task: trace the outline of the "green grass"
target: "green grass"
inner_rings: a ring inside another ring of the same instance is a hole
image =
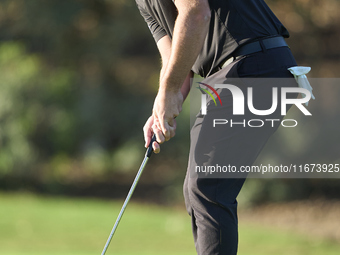
[[[69,254],[76,255],[100,254],[120,209],[122,201],[115,202],[85,199],[51,198],[25,194],[0,194],[0,255],[40,255],[44,254],[55,255],[65,255]],[[195,251],[191,234],[190,219],[184,210],[130,203],[108,250],[107,254],[128,255],[136,254],[147,255],[195,255]],[[292,255],[315,254],[340,254],[340,245],[324,241],[311,240],[291,233],[263,227],[256,225],[249,226],[240,224],[240,238],[239,255],[287,254]]]

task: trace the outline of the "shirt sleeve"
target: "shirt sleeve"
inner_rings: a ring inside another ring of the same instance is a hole
[[[153,36],[156,43],[163,37],[167,35],[166,31],[165,30],[155,19],[147,10],[142,7],[137,3],[137,5],[141,14],[148,26]]]

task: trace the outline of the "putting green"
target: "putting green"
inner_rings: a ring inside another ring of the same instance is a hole
[[[0,193],[0,254],[9,255],[63,255],[68,254],[77,255],[100,254],[122,205],[122,201],[113,202],[90,199],[75,199],[37,196],[28,194],[10,194]],[[183,208],[162,207],[151,205],[131,203],[129,204],[110,246],[107,254],[126,255],[134,254],[147,255],[196,255],[191,234],[190,220]],[[340,245],[325,241],[313,240],[287,232],[263,227],[255,224],[251,226],[240,224],[240,255],[249,255],[284,254],[291,255],[312,254],[332,255],[340,254]]]

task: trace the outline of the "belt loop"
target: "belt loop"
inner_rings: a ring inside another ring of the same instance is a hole
[[[259,41],[259,42],[263,52],[266,53],[267,51],[267,50],[262,40]]]

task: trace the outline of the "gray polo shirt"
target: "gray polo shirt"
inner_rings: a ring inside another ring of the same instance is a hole
[[[284,37],[289,37],[288,31],[277,18],[263,0],[209,0],[209,4],[211,9],[211,17],[208,34],[205,39],[204,45],[195,63],[192,68],[193,72],[205,77],[216,68],[225,60],[242,44],[262,38],[280,35]],[[173,29],[178,12],[172,0],[136,0],[137,5],[151,32],[156,42],[164,36],[168,35],[172,38]]]

